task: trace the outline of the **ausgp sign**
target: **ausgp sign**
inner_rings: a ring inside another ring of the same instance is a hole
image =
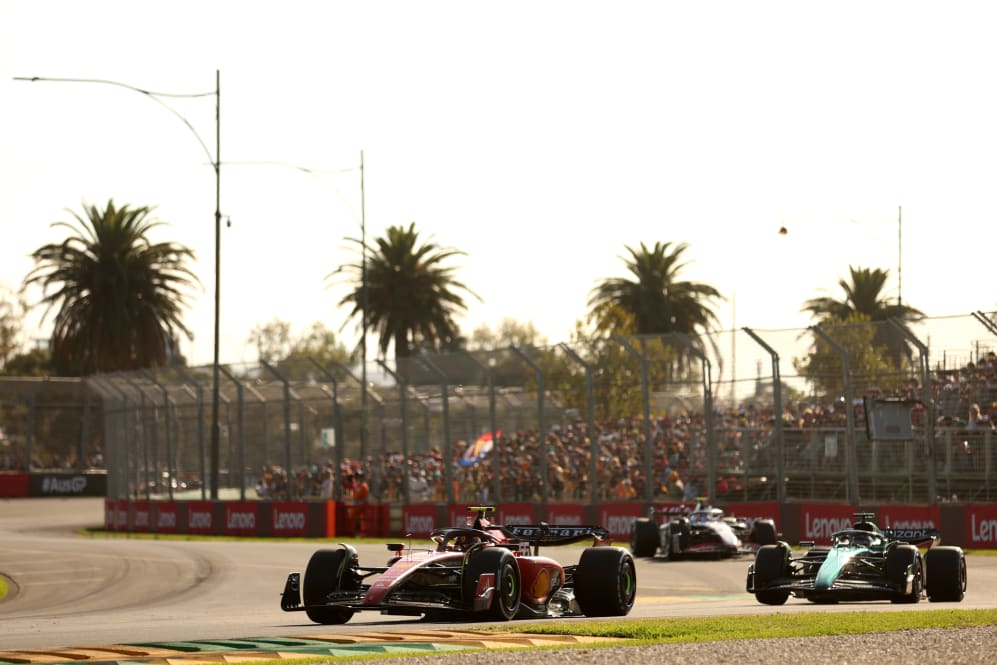
[[[87,485],[87,478],[79,474],[78,476],[68,477],[45,476],[42,480],[42,495],[82,495],[86,489]]]

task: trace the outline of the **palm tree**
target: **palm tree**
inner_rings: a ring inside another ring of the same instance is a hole
[[[65,227],[73,233],[63,242],[43,245],[31,255],[36,265],[24,280],[24,286],[41,285],[43,295],[38,305],[45,305],[45,316],[56,309],[51,342],[53,362],[60,374],[75,375],[164,366],[176,348],[178,332],[190,339],[192,335],[181,319],[181,310],[186,306],[187,288],[201,284],[185,263],[195,257],[191,250],[175,243],[153,243],[147,238],[150,230],[163,223],[150,218],[151,207],[116,207],[112,199],[104,209],[85,205],[85,218],[69,210],[76,223],[56,222],[52,227]]]
[[[632,315],[635,329],[631,332],[640,335],[654,335],[672,333],[696,334],[707,331],[719,321],[708,304],[711,299],[724,299],[715,288],[706,284],[679,280],[678,275],[687,264],[682,262],[682,256],[689,246],[683,242],[673,247],[672,242],[658,242],[650,249],[642,242],[638,249],[626,246],[630,256],[624,259],[627,269],[635,279],[619,278],[607,278],[593,288],[589,296],[590,320],[603,330],[619,317],[612,317],[612,307],[617,307]]]
[[[724,298],[717,289],[707,284],[680,280],[679,274],[687,264],[683,262],[683,255],[688,248],[686,243],[657,242],[650,249],[642,242],[637,249],[625,245],[630,257],[624,258],[627,268],[634,278],[606,278],[593,288],[588,299],[589,321],[595,324],[597,330],[626,335],[653,336],[676,334],[695,336],[691,341],[703,351],[701,333],[707,332],[718,323],[718,318],[710,307],[710,301]],[[686,346],[664,339],[662,343],[673,350],[674,362],[670,362],[669,375],[672,369],[680,372],[692,357]]]
[[[890,319],[895,319],[906,328],[905,321],[917,321],[924,318],[924,313],[915,308],[887,299],[884,289],[889,274],[888,270],[849,266],[850,282],[840,278],[838,284],[844,292],[844,299],[837,300],[829,296],[818,297],[806,301],[801,311],[810,313],[818,324],[832,324],[863,318],[873,323],[884,323]],[[874,345],[886,348],[890,357],[897,361],[912,356],[911,346],[904,336],[892,326],[878,324],[873,340]]]
[[[455,268],[444,265],[449,259],[466,254],[456,249],[442,247],[431,241],[420,244],[419,234],[412,222],[408,227],[389,226],[383,237],[375,239],[375,247],[366,247],[366,260],[344,265],[326,277],[332,277],[346,270],[352,289],[340,302],[340,306],[352,306],[349,317],[362,320],[366,309],[367,327],[377,332],[379,353],[383,356],[393,346],[396,359],[409,357],[415,348],[437,350],[459,337],[459,328],[454,320],[455,314],[467,308],[461,292],[480,298],[455,277]],[[365,249],[363,241],[355,238],[347,238],[360,254]]]

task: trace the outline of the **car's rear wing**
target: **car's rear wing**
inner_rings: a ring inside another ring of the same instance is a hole
[[[888,540],[894,540],[914,545],[920,547],[930,547],[941,539],[940,531],[936,529],[923,528],[917,529],[899,529],[887,528],[882,530],[884,537]]]
[[[592,539],[595,545],[611,543],[610,533],[608,529],[598,526],[576,525],[561,525],[540,523],[531,525],[508,525],[500,528],[509,536],[528,543],[535,548],[541,545],[554,546],[572,544]]]

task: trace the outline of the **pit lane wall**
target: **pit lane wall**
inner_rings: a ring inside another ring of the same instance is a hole
[[[105,528],[112,531],[267,537],[299,537],[322,538],[365,536],[378,538],[425,539],[434,529],[463,523],[469,513],[465,504],[413,504],[400,506],[376,505],[359,506],[329,501],[157,501],[109,499],[105,500]],[[881,527],[940,529],[942,543],[973,549],[997,549],[997,504],[883,505],[854,505],[835,503],[805,503],[747,502],[722,505],[727,515],[751,520],[771,517],[782,539],[792,544],[807,540],[827,545],[833,532],[852,525],[854,512],[874,512]],[[597,525],[606,527],[617,544],[628,544],[631,523],[638,517],[647,516],[652,505],[639,502],[614,502],[592,506],[572,503],[506,503],[497,505],[495,522],[504,525],[524,524]],[[654,509],[667,515],[679,516],[694,507],[689,503],[655,503]]]

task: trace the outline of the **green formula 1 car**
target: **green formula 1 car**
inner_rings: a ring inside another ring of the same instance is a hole
[[[815,546],[813,542],[802,542],[801,546],[807,548],[803,556],[793,556],[790,546],[784,542],[762,546],[748,570],[746,589],[763,604],[782,605],[792,596],[820,604],[847,601],[887,600],[897,603],[917,603],[924,594],[929,601],[961,602],[967,587],[967,572],[965,556],[961,548],[936,546],[940,533],[934,529],[881,529],[871,521],[875,516],[870,513],[856,513],[853,527],[833,533],[831,546]],[[920,548],[928,548],[923,555]]]

